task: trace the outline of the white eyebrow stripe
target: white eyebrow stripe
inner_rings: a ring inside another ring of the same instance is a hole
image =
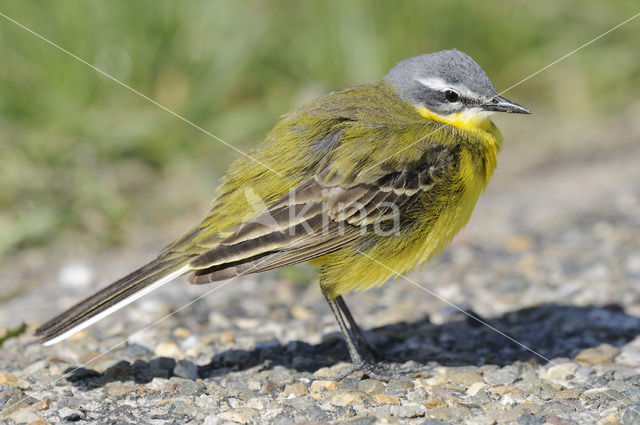
[[[425,86],[432,89],[440,91],[447,89],[452,87],[442,79],[435,77],[432,78],[417,78],[416,80]]]
[[[442,91],[448,89],[454,90],[464,97],[472,99],[475,99],[479,97],[478,95],[467,88],[463,86],[453,85],[446,83],[443,79],[435,77],[430,78],[416,78],[416,80],[425,86],[431,89],[438,91]]]

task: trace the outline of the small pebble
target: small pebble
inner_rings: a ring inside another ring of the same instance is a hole
[[[327,367],[323,367],[315,371],[313,374],[314,377],[323,378],[331,378],[335,376],[335,372],[331,370],[331,369]]]
[[[386,393],[405,394],[406,392],[414,389],[414,382],[407,380],[390,380],[387,384],[385,390]]]
[[[253,391],[259,391],[262,387],[262,385],[260,381],[254,380],[250,380],[248,383],[248,388]]]
[[[218,425],[220,424],[225,420],[216,415],[209,415],[204,418],[202,425]]]
[[[611,414],[601,419],[596,422],[596,425],[619,425],[620,423],[617,418],[615,414]]]
[[[294,318],[298,320],[305,320],[311,317],[312,317],[313,313],[312,311],[304,307],[297,305],[296,305],[291,308],[291,313]]]
[[[446,376],[451,382],[455,384],[459,384],[469,386],[475,383],[483,382],[483,378],[481,375],[474,373],[455,373]]]
[[[157,357],[152,359],[149,363],[149,367],[154,370],[173,370],[176,364],[176,360],[172,358],[164,357]]]
[[[175,337],[180,338],[188,338],[191,334],[191,332],[187,329],[183,327],[177,327],[172,332]]]
[[[469,386],[466,392],[466,394],[471,395],[469,396],[474,396],[480,392],[488,387],[488,385],[483,382],[475,382]]]
[[[425,406],[417,404],[408,404],[400,406],[392,406],[391,412],[393,416],[401,418],[412,418],[424,416],[426,412]]]
[[[90,284],[93,277],[93,272],[86,264],[78,262],[73,262],[65,265],[58,270],[58,281],[64,286],[78,291],[83,290]]]
[[[177,376],[187,379],[194,380],[198,378],[198,369],[197,365],[190,361],[186,360],[179,360],[173,370],[173,373]]]
[[[440,398],[434,398],[424,403],[425,407],[426,407],[430,409],[441,407],[445,407],[449,405],[442,399]]]
[[[578,422],[575,421],[569,418],[564,417],[560,416],[553,415],[546,418],[546,424],[553,425],[578,425]]]
[[[74,422],[79,421],[84,419],[86,415],[82,410],[63,407],[57,412],[60,417],[64,420],[70,422]]]
[[[586,349],[579,353],[576,357],[576,361],[582,362],[593,365],[612,362],[615,357],[620,353],[620,349],[616,347],[609,344],[602,344],[601,346]]]
[[[576,399],[580,398],[581,392],[580,390],[564,390],[557,392],[555,396],[556,399]]]
[[[636,425],[640,423],[640,402],[636,402],[625,407],[620,419],[620,423],[623,425]]]
[[[235,336],[234,332],[230,331],[221,331],[219,335],[219,340],[221,344],[227,344],[235,342]]]
[[[17,423],[30,423],[39,420],[41,416],[38,416],[37,412],[34,408],[30,407],[24,407],[14,411],[7,415],[8,417]]]
[[[383,392],[386,386],[380,381],[375,379],[365,379],[360,381],[358,385],[358,389],[370,395],[379,393]]]
[[[120,382],[115,382],[107,384],[107,392],[109,396],[114,397],[120,397],[134,391],[134,389],[131,385],[127,385]]]
[[[285,386],[283,394],[286,398],[287,397],[291,395],[300,396],[304,395],[308,393],[307,387],[303,384],[301,383],[293,383],[295,384],[290,384]]]
[[[517,379],[518,375],[514,370],[505,368],[501,368],[493,371],[488,372],[484,374],[484,381],[490,385],[507,385],[513,383]]]
[[[518,253],[526,251],[531,248],[534,243],[534,239],[527,235],[513,235],[508,238],[505,245],[506,249],[513,252],[518,252]]]
[[[635,339],[621,348],[620,353],[616,360],[619,363],[632,367],[640,367],[640,336],[636,336]]]
[[[257,410],[261,410],[264,409],[265,405],[265,400],[269,400],[268,399],[258,398],[252,398],[246,401],[245,407],[250,408]]]
[[[438,386],[446,384],[447,380],[446,376],[442,375],[438,375],[424,380],[423,379],[424,383],[428,386]]]
[[[347,391],[339,392],[331,397],[330,401],[332,405],[337,406],[346,406],[363,403],[363,399],[370,399],[370,397],[365,393],[361,391]]]
[[[242,408],[231,411],[229,411],[218,414],[218,417],[229,421],[244,424],[251,422],[253,418],[257,417],[258,413],[256,410],[248,408]]]
[[[592,398],[600,396],[601,394],[614,393],[612,392],[614,391],[607,387],[601,387],[597,388],[592,388],[584,391],[581,395],[584,399]]]
[[[489,389],[489,392],[502,395],[510,393],[514,391],[515,387],[507,385],[501,385]]]
[[[576,363],[567,363],[557,364],[552,366],[548,369],[545,378],[551,380],[564,380],[576,373],[578,367],[577,367]]]
[[[47,397],[33,404],[31,406],[37,410],[45,410],[49,408],[51,403],[52,399]]]
[[[164,342],[155,347],[154,354],[158,356],[171,358],[176,359],[180,359],[184,357],[179,347],[176,343],[172,342]]]
[[[316,380],[311,383],[311,387],[310,388],[312,392],[316,393],[321,392],[324,390],[334,390],[338,387],[338,383],[337,381],[329,380]]]
[[[255,329],[260,326],[261,322],[259,320],[251,318],[236,318],[234,321],[237,327],[244,330],[250,330]]]
[[[306,411],[310,409],[314,406],[314,402],[310,398],[306,397],[292,397],[294,398],[289,398],[283,401],[284,405],[290,406],[295,409],[298,410]]]
[[[11,385],[15,385],[17,382],[18,378],[14,375],[10,373],[0,371],[0,385],[7,384]]]
[[[52,425],[48,421],[41,417],[40,417],[33,421],[28,423],[28,425]]]
[[[375,394],[374,397],[375,401],[380,405],[401,405],[399,396],[381,393],[379,394]]]

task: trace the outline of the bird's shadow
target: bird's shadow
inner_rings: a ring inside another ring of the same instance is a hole
[[[367,337],[386,360],[400,363],[410,361],[423,365],[434,362],[446,366],[453,366],[493,364],[503,366],[518,361],[531,361],[544,364],[548,359],[571,358],[584,349],[606,343],[620,347],[640,334],[640,318],[626,314],[618,305],[580,307],[555,304],[546,304],[509,312],[499,317],[482,318],[474,314],[475,319],[461,313],[445,323],[437,325],[430,322],[429,317],[410,323],[402,322],[379,327],[366,331]],[[208,378],[259,366],[263,369],[269,369],[279,365],[292,370],[311,372],[349,360],[346,345],[338,333],[326,335],[321,343],[314,345],[301,341],[293,341],[284,345],[276,343],[259,344],[250,350],[227,350],[214,355],[210,362],[192,371],[192,378]],[[67,379],[78,386],[98,387],[113,381],[133,381],[137,383],[148,383],[155,377],[171,378],[176,363],[173,359],[158,357],[148,361],[137,360],[132,364],[123,360],[102,373],[84,368],[74,370]]]

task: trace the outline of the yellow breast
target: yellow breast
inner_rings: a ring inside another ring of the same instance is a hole
[[[423,263],[446,247],[457,233],[466,225],[480,195],[484,191],[497,162],[497,156],[502,140],[501,134],[486,113],[476,114],[467,112],[444,117],[425,109],[418,111],[423,117],[450,125],[463,131],[446,142],[460,144],[460,161],[458,165],[456,175],[451,175],[437,191],[441,194],[436,200],[426,198],[421,223],[408,234],[404,232],[389,237],[365,251],[366,256],[350,247],[322,258],[322,264],[331,266],[323,268],[321,283],[330,296],[336,296],[355,288],[364,289],[384,282],[397,273],[405,273],[419,263]],[[373,261],[367,257],[375,259],[381,263]]]
[[[415,106],[418,113],[427,119],[443,123],[443,125],[449,125],[457,128],[471,135],[470,140],[480,147],[481,158],[468,158],[462,165],[461,170],[472,186],[475,184],[474,173],[479,172],[482,174],[480,193],[488,182],[497,164],[497,155],[502,145],[502,135],[498,129],[489,118],[490,113],[476,108],[447,115],[441,115],[434,112],[423,106]],[[482,164],[477,164],[478,159],[482,161]]]

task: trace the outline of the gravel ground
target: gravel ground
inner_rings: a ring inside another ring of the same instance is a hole
[[[640,277],[640,169],[637,165],[638,149],[630,154],[584,158],[577,162],[498,174],[467,228],[441,257],[408,277],[369,291],[347,295],[346,299],[367,335],[392,365],[419,367],[419,372],[386,382],[351,375],[339,383],[332,379],[348,365],[348,353],[316,285],[295,284],[290,274],[275,273],[245,277],[217,287],[191,287],[178,282],[65,342],[44,349],[29,334],[40,322],[151,256],[109,255],[98,260],[85,259],[43,265],[40,271],[14,268],[4,273],[2,285],[26,285],[26,289],[2,302],[0,324],[11,330],[26,320],[28,331],[5,342],[0,351],[0,419],[10,423],[275,423],[314,422],[438,424],[640,424],[640,292],[633,287]],[[182,307],[209,290],[213,293]],[[457,310],[461,307],[483,323]]]

